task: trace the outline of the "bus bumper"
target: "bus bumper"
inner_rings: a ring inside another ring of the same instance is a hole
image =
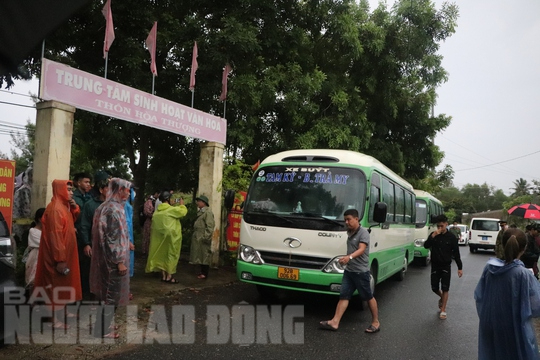
[[[278,288],[292,290],[311,292],[324,294],[339,295],[343,274],[338,273],[334,274],[325,273],[319,270],[302,269],[298,269],[298,280],[287,280],[278,278],[278,266],[272,265],[259,265],[248,263],[238,260],[237,263],[237,275],[239,280],[247,283]]]
[[[429,253],[429,249],[427,249],[423,247],[415,247],[414,250],[414,257],[417,258],[423,258],[428,257]]]

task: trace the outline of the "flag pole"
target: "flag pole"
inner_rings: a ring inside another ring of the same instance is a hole
[[[223,118],[226,119],[226,105],[227,101],[225,98],[224,103]]]
[[[191,91],[192,93],[191,106],[193,109],[194,105],[194,89],[192,89]]]
[[[155,88],[155,75],[153,72],[152,81],[152,95],[155,95],[154,86]]]
[[[41,64],[43,64],[44,53],[45,49],[45,37],[42,42],[41,57]],[[39,80],[38,95],[38,99],[41,99],[41,76]]]
[[[105,61],[105,65],[104,78],[107,79],[107,75],[108,63],[108,51],[106,52]]]

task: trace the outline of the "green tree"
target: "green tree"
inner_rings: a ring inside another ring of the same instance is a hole
[[[35,125],[27,121],[24,133],[16,133],[12,132],[10,135],[11,138],[10,143],[12,147],[11,152],[10,160],[14,160],[16,163],[16,174],[23,172],[32,164],[35,151]]]
[[[514,190],[514,193],[511,195],[517,197],[530,194],[533,189],[533,186],[528,183],[527,180],[523,179],[524,178],[519,178],[513,182],[514,186],[511,190]]]
[[[252,166],[244,163],[240,160],[231,158],[227,158],[224,163],[223,182],[222,190],[227,190],[231,189],[237,191],[247,191],[253,174]]]
[[[202,111],[222,115],[222,104],[218,102],[222,67],[227,62],[232,64],[227,105],[228,134],[226,152],[248,164],[277,151],[293,148],[336,148],[360,151],[373,155],[402,176],[417,182],[432,174],[443,155],[433,141],[436,133],[449,125],[450,117],[443,114],[432,116],[431,111],[436,99],[436,88],[447,79],[438,50],[441,43],[454,33],[457,19],[457,6],[446,3],[438,10],[430,0],[399,1],[389,10],[382,4],[371,13],[366,0],[278,1],[230,0],[174,1],[127,0],[113,4],[116,39],[109,54],[108,78],[138,89],[150,90],[149,56],[143,45],[153,21],[158,20],[157,63],[159,75],[156,79],[156,95],[184,104],[190,104],[191,92],[187,89],[193,40],[198,41],[199,51],[195,106]],[[157,188],[166,186],[196,192],[200,141],[77,110],[75,117],[73,168],[100,168],[114,163],[120,174],[128,167],[141,193],[147,185]],[[46,40],[46,57],[95,74],[103,74],[102,44],[104,25],[100,2],[91,2]],[[39,49],[25,63],[34,75],[39,75]]]

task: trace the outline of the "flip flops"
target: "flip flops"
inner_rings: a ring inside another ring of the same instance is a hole
[[[111,332],[105,335],[103,335],[103,338],[110,339],[117,339],[121,336],[117,333],[115,332]]]
[[[376,327],[371,324],[367,327],[369,328],[366,328],[365,332],[368,333],[376,333],[380,331],[380,324],[379,327]]]
[[[328,321],[321,321],[320,324],[320,329],[332,331],[336,331],[339,329],[335,328],[328,323]]]
[[[439,314],[439,318],[442,320],[448,319],[447,318],[447,314],[446,312],[442,312]]]
[[[48,325],[52,328],[57,329],[62,329],[67,330],[65,329],[70,329],[70,325],[67,324],[60,321],[57,321],[53,324]]]
[[[179,284],[179,281],[174,278],[171,277],[169,280],[165,280],[166,283],[173,284]]]

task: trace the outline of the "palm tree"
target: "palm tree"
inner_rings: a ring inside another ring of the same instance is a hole
[[[514,187],[510,189],[515,191],[512,195],[513,196],[518,196],[529,195],[533,187],[525,179],[521,178],[518,179],[513,182],[514,186]]]

